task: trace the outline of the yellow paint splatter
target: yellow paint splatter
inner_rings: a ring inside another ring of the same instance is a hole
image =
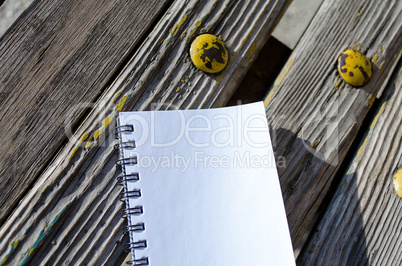
[[[248,53],[248,57],[250,57],[252,55],[256,48],[256,46],[255,42],[253,42]]]
[[[12,241],[10,244],[11,248],[9,253],[5,256],[1,262],[1,265],[4,265],[7,261],[8,259],[15,250],[17,248],[19,241],[19,240],[15,241]]]
[[[366,136],[363,142],[360,146],[355,158],[354,161],[357,162],[359,161],[367,145],[369,139],[370,133]],[[381,114],[382,113],[386,103],[385,101],[381,106],[372,122],[370,126],[370,131],[372,131],[375,127]]]
[[[73,158],[77,151],[79,150],[80,146],[76,146],[73,150],[70,156],[70,158]]]
[[[344,180],[341,184],[339,191],[341,194],[344,192],[348,184],[346,180]]]
[[[321,141],[321,139],[319,140],[314,141],[312,145],[311,144],[311,148],[316,149]]]
[[[102,130],[98,130],[96,132],[95,130],[93,137],[95,138],[93,139],[98,139],[99,136],[102,132]]]
[[[242,41],[242,45],[247,41],[248,37],[248,34]]]
[[[189,36],[186,41],[190,40],[189,39],[190,37],[191,39],[192,35],[193,37],[197,29],[201,26],[202,22],[202,20],[198,20],[195,24],[195,27],[190,31]]]
[[[368,140],[370,138],[366,137],[364,140],[364,141],[357,152],[357,154],[354,160],[356,162],[358,162],[360,159],[364,150],[365,150],[366,144],[367,146]]]
[[[385,61],[383,62],[382,63],[379,68],[381,70],[385,64],[386,62]]]
[[[70,156],[70,158],[74,158],[73,157],[75,154],[86,140],[89,136],[89,134],[88,133],[84,133],[80,141],[77,145],[72,152]]]
[[[93,140],[97,140],[100,136],[102,134],[103,134],[109,125],[114,119],[114,117],[112,116],[108,116],[110,117],[105,118],[102,123],[103,124],[102,127],[97,130],[93,133],[92,138],[86,142],[85,149],[89,149],[92,145],[93,144]]]
[[[83,142],[89,137],[89,133],[84,133],[81,139],[81,142]]]
[[[109,124],[113,121],[114,117],[112,116],[110,116],[106,118],[103,122],[104,126],[107,127],[108,127]]]
[[[221,108],[222,107],[224,103],[222,101],[221,104],[220,103],[219,108]]]
[[[337,76],[336,75],[333,81],[335,87],[339,87],[340,83],[341,83],[341,79]]]
[[[168,45],[171,41],[177,34],[179,31],[181,27],[187,19],[189,14],[191,11],[191,9],[187,9],[185,12],[184,16],[180,19],[179,23],[177,24],[169,31],[170,33],[169,37],[163,42],[166,45]]]
[[[376,98],[375,94],[371,94],[369,98],[369,100],[368,107],[371,108]]]
[[[177,87],[176,92],[179,92],[180,91],[180,87]]]
[[[335,77],[334,82],[335,87],[339,87],[339,86],[341,83],[341,81],[339,77]]]
[[[121,95],[121,93],[116,93],[114,101],[115,103],[117,100]]]
[[[34,248],[31,248],[28,254],[30,256],[34,250]]]
[[[46,192],[47,188],[47,186],[44,188],[43,189],[41,192],[41,194],[44,194]]]
[[[281,83],[288,72],[290,68],[294,62],[294,59],[290,60],[289,60],[277,78],[275,85],[275,86],[279,86],[280,84]]]
[[[398,59],[400,54],[402,50],[402,48],[401,46],[398,52],[395,56],[393,62],[394,63],[395,63],[397,59]]]
[[[130,94],[125,95],[120,101],[119,104],[115,107],[115,111],[119,112],[122,111],[123,108],[126,102],[130,97]]]
[[[267,108],[274,94],[275,90],[275,88],[272,88],[268,94],[264,101],[264,107]]]
[[[181,19],[178,24],[176,24],[172,30],[169,32],[173,34],[174,37],[178,32],[178,31],[182,25],[186,20],[188,16],[187,15],[186,13]]]
[[[85,149],[89,149],[92,145],[92,142],[90,141],[88,141],[85,146]]]
[[[383,102],[383,103],[377,113],[370,126],[370,130],[373,130],[378,121],[379,118],[385,107],[386,102]]]
[[[374,65],[377,61],[379,57],[379,55],[375,54],[372,59],[373,60],[371,60]]]
[[[101,123],[103,124],[102,128],[101,128],[96,131],[95,132],[93,136],[95,140],[98,139],[101,134],[105,131],[109,124],[113,121],[114,117],[112,116],[108,116],[110,117],[105,118],[103,122]]]

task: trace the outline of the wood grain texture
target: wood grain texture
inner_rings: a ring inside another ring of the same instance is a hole
[[[377,94],[386,85],[388,77],[396,64],[402,44],[402,21],[400,20],[402,5],[401,1],[343,1],[325,0],[276,81],[275,85],[269,93],[265,101],[267,108],[267,115],[279,168],[278,168],[292,240],[295,248],[303,244],[303,237],[309,233],[311,224],[327,192],[336,173]],[[354,88],[339,79],[336,67],[337,58],[345,48],[359,49],[374,62],[374,71],[371,81],[362,88]]]
[[[299,258],[298,262],[302,265],[402,265],[402,247],[401,243],[402,231],[402,201],[393,190],[392,181],[394,175],[398,169],[402,168],[402,69],[400,69],[398,79],[387,89],[386,94],[361,143],[347,172],[343,177],[335,195],[306,250]]]
[[[70,123],[74,124],[100,94],[120,65],[163,6],[165,1],[149,1],[145,6],[138,1],[54,1],[43,0],[34,2],[24,14],[0,39],[0,94],[0,154],[0,174],[2,178],[0,185],[0,224],[4,221],[11,207],[15,205],[26,190],[40,173],[66,138],[66,125]]]
[[[21,262],[26,258],[30,264],[85,264],[109,265],[117,262],[123,255],[124,243],[127,239],[122,236],[122,228],[127,222],[119,217],[123,205],[117,198],[121,189],[115,179],[119,172],[113,164],[118,158],[112,147],[116,142],[111,133],[114,127],[116,114],[123,110],[143,109],[194,108],[217,106],[227,101],[276,24],[289,2],[285,0],[269,1],[250,0],[238,2],[216,1],[188,1],[183,5],[183,1],[175,1],[115,81],[93,105],[91,111],[66,144],[53,159],[34,186],[24,198],[0,230],[0,253],[2,258],[9,253],[8,261],[12,264]],[[201,32],[212,32],[222,37],[230,53],[229,64],[220,75],[207,75],[195,69],[189,60],[187,53],[191,39]],[[15,248],[9,244],[19,242]]]

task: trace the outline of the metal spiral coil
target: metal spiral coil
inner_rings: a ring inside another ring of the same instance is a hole
[[[124,165],[128,164],[129,165],[137,164],[138,162],[138,160],[136,156],[132,157],[124,158],[118,160],[115,162],[118,167],[121,167],[124,163]]]
[[[141,197],[141,190],[139,189],[135,189],[131,191],[122,191],[120,194],[120,201],[125,202],[126,202],[127,197],[128,198],[137,198]]]
[[[122,174],[117,177],[117,181],[119,185],[124,186],[124,182],[133,181],[139,181],[139,173],[135,172],[134,173],[128,174]]]
[[[139,215],[143,214],[143,207],[140,205],[138,205],[134,207],[126,208],[122,209],[121,214],[122,219],[127,218],[128,215]]]
[[[120,152],[121,158],[116,161],[116,166],[120,168],[122,172],[117,178],[118,185],[124,186],[124,190],[120,194],[120,201],[127,203],[127,208],[123,209],[121,213],[121,218],[126,218],[130,215],[139,215],[143,214],[143,206],[139,205],[132,207],[129,206],[129,198],[141,198],[141,190],[137,189],[127,190],[127,182],[135,182],[139,181],[140,177],[138,172],[126,173],[125,165],[133,165],[138,164],[138,160],[136,156],[125,158],[124,157],[123,149],[136,149],[136,144],[134,140],[122,142],[121,137],[119,143],[114,146],[115,150]],[[143,249],[147,248],[147,240],[138,240],[140,241],[126,243],[125,247],[128,252],[137,249]],[[145,223],[137,223],[137,224],[125,226],[123,231],[125,235],[127,235],[132,232],[143,232],[145,229]],[[134,125],[122,125],[116,127],[115,135],[119,140],[119,134],[126,132],[134,132]],[[127,262],[127,264],[138,266],[144,266],[149,265],[149,261],[148,257],[142,257],[142,258]]]
[[[132,125],[123,125],[119,126],[116,126],[114,133],[116,139],[118,139],[119,134],[125,132],[134,132],[134,126]]]
[[[125,262],[127,263],[127,264],[135,266],[145,266],[149,265],[149,262],[148,257],[143,257],[143,258],[132,261]]]
[[[137,224],[126,226],[123,227],[123,233],[124,235],[128,235],[129,232],[143,232],[145,229],[145,224],[143,223],[137,223]]]
[[[123,149],[123,148],[127,149],[131,149],[136,148],[136,144],[135,141],[129,141],[127,142],[122,142],[119,144],[114,145],[114,149],[117,151],[119,151],[119,149]]]
[[[145,240],[141,240],[139,241],[134,242],[130,243],[127,243],[125,246],[127,250],[138,249],[143,249],[147,247],[147,241]]]

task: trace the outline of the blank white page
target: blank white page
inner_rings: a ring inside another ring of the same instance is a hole
[[[133,125],[135,132],[124,132],[120,134],[120,142],[135,141],[137,148],[124,148],[121,154],[124,158],[137,157],[137,165],[123,165],[123,170],[127,174],[139,172],[140,181],[126,183],[126,190],[141,189],[141,198],[128,198],[128,207],[143,206],[143,213],[139,215],[130,215],[128,219],[130,224],[144,222],[146,229],[142,232],[130,232],[130,241],[147,240],[147,247],[133,251],[133,259],[148,257],[150,266],[222,266],[295,265],[293,251],[277,172],[263,102],[237,106],[204,110],[125,112],[119,114],[119,125]]]

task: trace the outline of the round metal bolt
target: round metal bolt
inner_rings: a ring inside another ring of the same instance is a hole
[[[395,191],[400,198],[402,198],[402,169],[399,169],[395,175],[394,174],[393,182],[393,186]]]
[[[218,37],[214,35],[210,34],[202,34],[195,38],[191,45],[190,50],[190,56],[193,63],[197,68],[205,72],[210,73],[217,73],[223,70],[227,64],[228,58],[228,52],[225,47],[223,41]]]
[[[338,61],[338,69],[339,73],[344,80],[351,85],[357,87],[362,86],[368,83],[371,78],[372,74],[372,64],[368,58],[360,52],[352,50],[346,50],[339,56]]]

